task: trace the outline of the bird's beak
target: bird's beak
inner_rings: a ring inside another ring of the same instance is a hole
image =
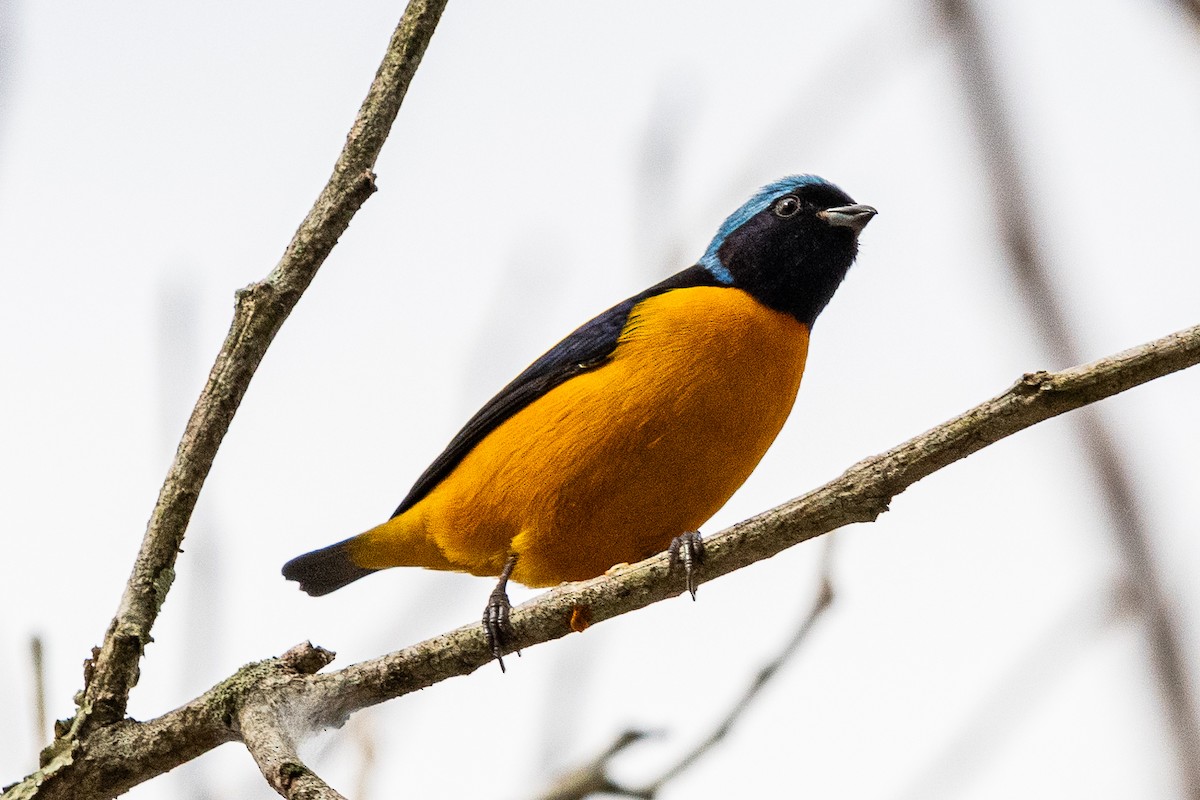
[[[832,226],[851,228],[855,234],[859,234],[877,213],[876,209],[867,205],[858,204],[831,208],[818,212],[817,216]]]

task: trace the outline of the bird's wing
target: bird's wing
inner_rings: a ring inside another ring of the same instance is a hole
[[[602,365],[615,349],[630,313],[636,305],[646,298],[675,289],[699,286],[721,286],[707,270],[697,265],[674,275],[647,290],[612,307],[575,330],[534,362],[481,408],[465,425],[419,478],[392,516],[399,516],[417,503],[457,466],[470,450],[494,429],[528,405],[571,378]]]

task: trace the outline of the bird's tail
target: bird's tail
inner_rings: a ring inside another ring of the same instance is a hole
[[[378,570],[359,566],[351,557],[350,544],[357,536],[343,541],[299,556],[288,561],[282,568],[282,574],[286,579],[299,582],[301,590],[312,596],[325,595]]]

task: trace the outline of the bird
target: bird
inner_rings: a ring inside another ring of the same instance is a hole
[[[764,186],[723,222],[698,262],[615,305],[576,329],[525,369],[475,414],[420,476],[388,520],[360,534],[289,560],[281,572],[311,596],[322,596],[374,572],[400,566],[450,570],[499,579],[484,611],[483,623],[493,655],[500,660],[511,631],[507,581],[537,588],[596,577],[618,564],[635,562],[669,549],[672,569],[681,561],[693,600],[704,551],[699,527],[715,514],[751,474],[789,416],[803,376],[811,329],[857,257],[859,234],[877,212],[822,178],[810,174],[789,176]]]

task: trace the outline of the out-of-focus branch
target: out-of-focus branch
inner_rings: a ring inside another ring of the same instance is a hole
[[[819,618],[832,604],[834,593],[831,574],[833,537],[824,539],[818,590],[811,607],[792,636],[775,658],[761,668],[742,693],[731,704],[726,714],[708,735],[650,784],[638,789],[623,787],[608,776],[611,761],[626,746],[633,741],[617,740],[620,746],[610,746],[586,764],[561,775],[548,791],[538,796],[538,800],[581,800],[594,794],[613,794],[645,800],[652,800],[664,786],[696,763],[721,742],[765,687],[779,672],[786,662],[796,654]]]
[[[47,716],[44,651],[43,642],[40,636],[34,635],[30,641],[30,651],[33,680],[33,688],[35,739],[39,747],[46,739],[48,731]]]
[[[611,744],[588,763],[560,775],[551,787],[537,796],[537,800],[581,800],[594,794],[609,794],[629,796],[631,794],[612,781],[608,775],[608,768],[613,758],[629,746],[654,734],[639,730],[627,730],[618,735]]]
[[[1198,31],[1200,31],[1200,0],[1175,0],[1175,4],[1185,13],[1189,16],[1191,21]]]
[[[368,716],[358,716],[351,724],[353,728],[353,736],[360,758],[355,789],[353,796],[354,800],[368,800],[375,770],[379,763],[378,759],[377,736]]]
[[[245,718],[247,707],[268,704],[292,742],[312,730],[343,724],[353,712],[418,690],[451,677],[468,674],[492,662],[491,648],[478,621],[400,651],[329,673],[315,674],[333,655],[304,644],[284,657],[251,664],[186,706],[144,723],[126,720],[98,729],[77,747],[59,752],[54,763],[6,792],[5,800],[32,797],[31,787],[40,800],[111,798],[224,742],[239,740],[237,721]],[[801,542],[855,522],[870,522],[886,511],[891,500],[915,482],[1022,429],[1200,362],[1199,325],[1095,362],[1054,373],[1029,373],[1006,392],[884,453],[863,460],[826,485],[707,538],[703,582],[773,556]],[[573,618],[581,608],[595,624],[684,592],[683,575],[671,573],[665,553],[597,578],[552,589],[513,610],[510,652],[571,634]]]
[[[791,638],[774,658],[759,670],[740,697],[732,704],[727,714],[708,736],[651,784],[629,794],[651,800],[669,782],[699,761],[715,746],[721,742],[761,692],[780,670],[800,649],[819,619],[831,606],[835,597],[831,571],[832,538],[827,538],[822,556],[822,566],[818,590],[811,607]]]
[[[218,449],[252,377],[273,338],[360,207],[375,190],[372,169],[447,0],[412,0],[400,21],[329,180],[276,266],[265,279],[238,292],[233,323],[191,416],[160,494],[117,612],[100,647],[85,672],[85,691],[74,721],[66,733],[70,741],[123,718],[130,690],[138,682],[140,658],[174,577],[174,566],[191,514]]]
[[[1052,357],[1061,363],[1077,363],[1079,350],[1071,333],[1064,306],[1043,256],[1032,211],[1035,206],[1029,188],[1035,184],[1024,175],[1018,156],[1018,145],[980,23],[970,0],[937,0],[939,11],[953,37],[955,52],[978,137],[985,156],[990,192],[1013,274],[1030,317]],[[1163,711],[1169,727],[1187,797],[1200,800],[1200,724],[1180,640],[1170,614],[1173,605],[1160,578],[1151,551],[1149,525],[1127,461],[1100,415],[1090,408],[1075,418],[1081,448],[1094,475],[1131,584],[1142,594],[1150,657]]]

